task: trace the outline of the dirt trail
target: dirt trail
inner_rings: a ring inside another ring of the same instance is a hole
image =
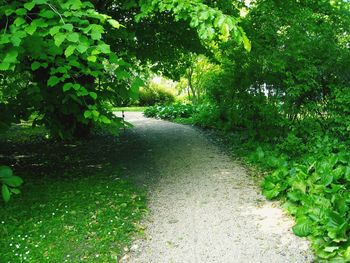
[[[267,262],[311,262],[312,258],[307,241],[298,238],[291,233],[292,220],[283,214],[277,203],[267,201],[260,193],[259,188],[242,167],[210,141],[200,132],[192,127],[142,117],[142,113],[126,113],[126,119],[135,125],[133,129],[125,132],[122,136],[125,148],[122,158],[125,162],[127,174],[138,182],[148,185],[150,190],[149,199],[150,213],[144,221],[146,235],[144,239],[136,240],[131,250],[121,261],[136,263],[194,263]]]

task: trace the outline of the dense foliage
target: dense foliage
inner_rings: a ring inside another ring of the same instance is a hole
[[[307,236],[312,240],[313,248],[320,259],[347,263],[350,259],[350,195],[350,161],[349,157],[350,137],[350,77],[347,71],[350,65],[349,38],[350,13],[348,1],[267,1],[259,0],[246,7],[245,15],[242,19],[243,28],[252,42],[252,48],[249,54],[240,47],[231,45],[230,41],[220,44],[214,60],[205,62],[218,64],[215,70],[206,71],[204,66],[194,60],[195,67],[202,68],[200,72],[204,81],[197,87],[203,95],[200,101],[194,101],[196,110],[192,111],[188,119],[190,123],[223,130],[231,141],[236,154],[243,156],[269,173],[262,183],[263,193],[270,199],[280,198],[285,202],[285,208],[296,217],[296,225],[292,228],[295,234],[303,237]],[[178,106],[158,106],[148,110],[145,115],[177,120]],[[192,76],[184,74],[185,81],[179,83],[185,87]]]
[[[238,19],[213,6],[207,5],[200,1],[193,2],[173,1],[168,2],[160,1],[95,1],[65,0],[61,1],[35,0],[29,2],[17,1],[4,1],[0,8],[2,34],[0,36],[2,82],[0,107],[1,117],[1,127],[5,127],[14,122],[27,118],[34,113],[38,114],[33,124],[44,124],[50,131],[52,136],[62,138],[82,137],[89,134],[93,125],[115,124],[116,129],[122,125],[122,120],[114,116],[108,107],[126,99],[135,97],[139,86],[144,83],[140,80],[142,64],[146,65],[154,61],[153,51],[141,52],[147,46],[159,45],[176,36],[176,30],[182,30],[191,34],[190,43],[196,42],[197,51],[220,41],[226,41],[233,31],[236,43],[243,43],[248,49],[250,44],[242,29],[238,25]],[[175,64],[176,59],[190,51],[180,38],[172,42],[174,53],[169,59],[164,58],[165,61]],[[166,31],[173,26],[173,33],[161,34]],[[154,31],[156,23],[161,32]],[[158,23],[168,21],[163,27]],[[161,69],[161,59],[157,57]],[[183,27],[177,27],[180,22]]]
[[[167,105],[158,105],[147,108],[144,112],[145,117],[151,117],[165,119],[173,120],[179,118],[188,118],[192,116],[196,111],[196,107],[190,104],[186,104],[176,103],[175,104]]]

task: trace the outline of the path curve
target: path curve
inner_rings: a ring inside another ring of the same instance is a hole
[[[148,185],[150,213],[144,221],[145,229],[145,238],[135,241],[130,251],[122,258],[121,262],[144,263],[193,263],[268,262],[312,262],[313,257],[310,252],[308,242],[297,237],[291,232],[292,220],[282,212],[277,203],[267,201],[261,194],[258,186],[242,167],[198,130],[192,127],[159,120],[144,118],[141,113],[126,112],[126,117],[135,127],[122,134],[121,140],[125,142],[124,157],[127,174],[137,182]]]

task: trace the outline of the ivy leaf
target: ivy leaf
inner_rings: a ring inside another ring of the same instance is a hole
[[[4,201],[7,202],[10,200],[10,192],[8,188],[4,183],[2,186],[2,196]]]
[[[59,34],[56,34],[54,38],[55,44],[58,48],[63,42],[66,38],[66,35],[62,33],[57,33]]]
[[[69,45],[66,49],[64,53],[66,57],[67,57],[71,56],[74,52],[76,48],[76,46],[74,45]]]
[[[79,40],[79,34],[77,33],[72,33],[67,36],[67,40],[71,41],[72,42],[78,42]]]
[[[48,83],[47,81],[48,86],[52,87],[59,83],[60,81],[60,79],[59,78],[55,76],[51,76],[48,81]]]
[[[29,3],[25,3],[24,6],[27,10],[31,11],[34,7],[35,6],[35,2],[31,2]]]

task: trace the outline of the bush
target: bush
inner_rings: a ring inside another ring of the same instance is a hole
[[[178,118],[188,118],[192,116],[196,110],[195,106],[188,104],[174,103],[176,104],[166,105],[161,105],[150,107],[149,108],[145,110],[144,115],[147,117],[152,117],[164,119],[170,119],[170,120]]]
[[[152,84],[147,87],[141,88],[139,92],[139,96],[138,103],[141,106],[152,106],[158,104],[167,104],[174,103],[175,101],[175,96],[173,91],[168,88],[164,87],[164,86],[152,83]]]

